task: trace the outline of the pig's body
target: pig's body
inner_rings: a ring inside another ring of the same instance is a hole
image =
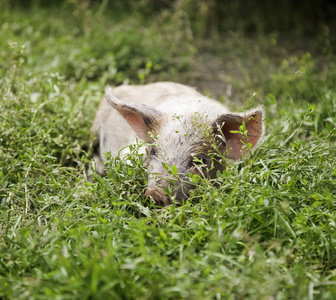
[[[111,152],[112,156],[117,156],[123,148],[135,142],[137,137],[150,144],[146,161],[149,173],[148,188],[146,194],[154,199],[156,203],[168,205],[171,201],[163,191],[163,187],[168,186],[167,173],[161,163],[171,166],[176,165],[181,180],[174,179],[177,188],[175,194],[177,200],[181,201],[185,199],[191,186],[187,178],[186,173],[199,173],[206,167],[213,170],[208,174],[213,177],[218,169],[223,169],[225,164],[212,161],[208,154],[214,150],[205,136],[207,128],[212,131],[213,139],[217,144],[216,149],[226,153],[226,157],[230,159],[240,159],[243,148],[241,140],[247,142],[242,135],[231,133],[232,130],[238,131],[240,126],[244,120],[248,133],[248,141],[255,147],[263,133],[263,112],[261,108],[242,114],[232,114],[220,103],[204,96],[192,88],[180,84],[169,82],[163,82],[140,86],[122,86],[112,89],[108,87],[106,91],[106,96],[101,103],[98,110],[91,131],[97,136],[94,143],[95,149],[96,170],[103,176],[104,172],[102,163],[104,159],[103,153]]]

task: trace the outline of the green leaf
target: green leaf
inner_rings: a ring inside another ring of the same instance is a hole
[[[173,165],[171,169],[173,175],[176,177],[178,176],[178,170],[176,166],[177,165]]]

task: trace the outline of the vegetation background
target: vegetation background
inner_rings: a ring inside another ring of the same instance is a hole
[[[132,0],[96,1],[74,0],[53,1],[39,0],[0,0],[0,299],[336,299],[336,293],[336,146],[336,73],[335,50],[336,6],[333,1],[199,0]],[[90,157],[89,130],[98,104],[102,97],[106,83],[117,85],[124,83],[140,84],[159,80],[170,80],[196,86],[200,91],[218,99],[234,110],[244,110],[256,104],[263,104],[267,114],[265,139],[258,151],[245,161],[232,165],[214,181],[193,177],[198,186],[185,205],[158,208],[142,196],[146,182],[146,175],[134,146],[127,165],[118,158],[110,158],[107,165],[108,176],[91,183],[86,181],[86,172]]]

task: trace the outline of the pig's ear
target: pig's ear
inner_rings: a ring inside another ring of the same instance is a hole
[[[157,131],[160,124],[160,119],[162,118],[163,114],[159,111],[151,107],[142,104],[132,103],[126,103],[120,100],[114,95],[110,86],[107,86],[105,90],[105,96],[108,103],[121,114],[139,137],[148,143],[150,141],[150,137],[148,133],[153,131]]]
[[[229,159],[238,159],[249,151],[243,144],[251,143],[253,149],[255,149],[258,143],[261,139],[264,133],[264,111],[262,107],[256,107],[258,108],[245,112],[247,113],[231,114],[231,113],[220,115],[212,125],[215,135],[216,141],[219,146],[226,154]],[[245,128],[247,131],[247,137],[245,137],[236,131],[241,131],[240,126],[245,122]]]

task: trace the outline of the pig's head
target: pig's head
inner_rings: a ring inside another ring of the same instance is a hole
[[[217,171],[225,169],[225,159],[238,160],[251,149],[255,149],[263,134],[264,128],[264,113],[261,107],[242,113],[233,113],[227,112],[217,115],[211,119],[202,109],[190,107],[183,110],[178,114],[173,110],[167,109],[169,102],[161,107],[153,108],[142,104],[132,103],[126,103],[118,99],[112,92],[111,87],[106,87],[106,99],[125,119],[139,137],[148,144],[147,155],[145,162],[149,174],[148,185],[145,195],[150,197],[159,205],[169,205],[171,201],[170,197],[164,192],[164,188],[173,187],[172,195],[180,202],[184,201],[188,196],[188,192],[193,186],[190,182],[187,174],[194,173],[212,178],[216,176]],[[168,171],[171,166],[179,173]],[[245,134],[240,133],[244,123]],[[177,104],[173,101],[172,105]]]

